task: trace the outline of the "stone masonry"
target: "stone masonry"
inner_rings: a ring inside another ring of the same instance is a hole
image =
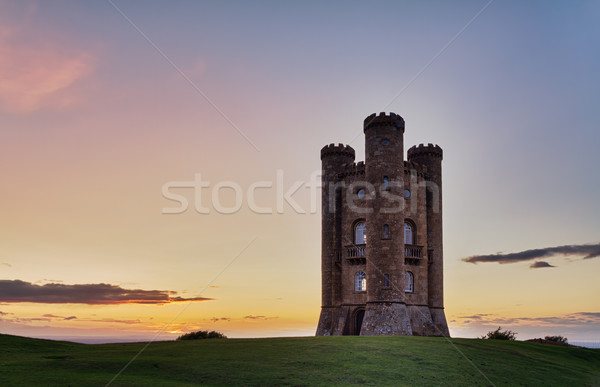
[[[364,122],[365,144],[365,162],[355,162],[355,150],[349,146],[331,144],[321,149],[322,171],[322,307],[316,335],[408,335],[449,336],[443,305],[442,185],[441,165],[443,153],[439,146],[430,144],[410,147],[405,161],[403,138],[405,123],[402,117],[393,113],[371,114]]]

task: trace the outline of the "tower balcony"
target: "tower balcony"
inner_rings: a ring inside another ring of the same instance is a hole
[[[418,265],[423,258],[423,246],[415,245],[410,245],[406,244],[405,247],[405,263],[416,265]]]
[[[366,247],[365,243],[360,245],[351,245],[345,246],[345,247],[347,251],[347,256],[348,258],[355,257],[366,257]]]
[[[359,245],[349,245],[345,246],[346,252],[346,261],[352,265],[366,264],[366,244],[361,244]]]

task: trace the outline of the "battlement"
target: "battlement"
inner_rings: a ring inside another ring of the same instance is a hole
[[[392,126],[404,132],[405,121],[401,116],[391,112],[390,111],[389,115],[384,112],[382,112],[377,115],[374,113],[367,117],[364,121],[364,131],[372,127],[379,126]]]
[[[338,175],[338,178],[342,179],[346,177],[347,176],[351,176],[364,175],[365,173],[365,164],[363,160],[359,162],[345,165],[344,168],[343,172]]]
[[[443,157],[443,153],[442,149],[438,145],[434,145],[430,143],[428,145],[420,144],[418,146],[414,146],[409,149],[407,153],[407,157],[409,161],[414,157],[422,156],[433,157],[439,157],[441,160]]]
[[[325,157],[340,156],[350,157],[353,161],[355,157],[355,150],[351,147],[349,145],[345,145],[340,143],[336,145],[332,143],[332,144],[326,146],[321,149],[321,160]]]

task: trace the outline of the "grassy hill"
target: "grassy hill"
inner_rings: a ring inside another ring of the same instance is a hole
[[[151,343],[110,386],[262,385],[481,385],[536,385],[600,386],[600,350],[554,346],[535,343],[468,339],[451,339],[423,337],[308,337],[302,338],[244,339],[226,339]],[[89,345],[0,335],[0,386],[36,385],[53,386],[105,386],[144,347],[146,343],[108,344]]]

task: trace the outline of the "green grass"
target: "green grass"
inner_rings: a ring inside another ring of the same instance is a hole
[[[304,338],[234,339],[163,342],[152,343],[110,386],[266,385],[408,385],[450,385],[497,386],[532,385],[600,386],[600,350],[563,347],[524,342],[471,339],[451,339],[423,337],[308,337]],[[104,386],[144,347],[146,343],[108,344],[90,345],[33,339],[0,334],[0,385],[5,386]]]

